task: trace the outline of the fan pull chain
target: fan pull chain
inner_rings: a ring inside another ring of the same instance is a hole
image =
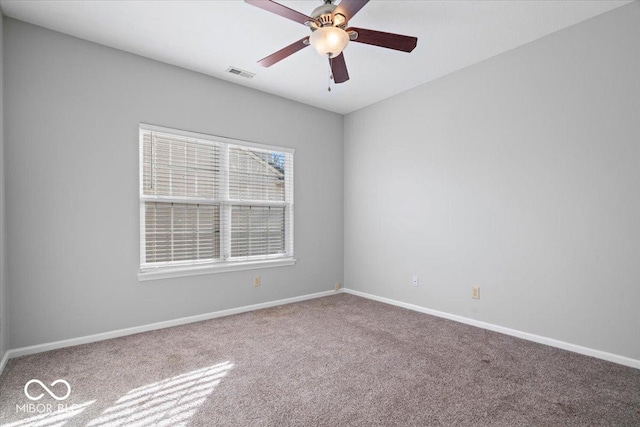
[[[328,53],[329,63],[329,67],[328,86],[328,92],[332,91],[331,90],[331,80],[333,80],[332,67],[332,59],[330,55],[332,54]]]

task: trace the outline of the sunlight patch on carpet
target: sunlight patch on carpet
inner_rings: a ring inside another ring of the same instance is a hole
[[[102,413],[99,417],[92,420],[87,426],[93,427],[104,426],[125,426],[129,427],[158,426],[175,426],[185,424],[195,413],[198,408],[213,391],[233,366],[229,361],[200,369],[169,378],[131,390]]]

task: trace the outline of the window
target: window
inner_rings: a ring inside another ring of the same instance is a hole
[[[274,147],[147,125],[140,125],[140,232],[141,248],[140,279],[168,277],[202,273],[293,264],[293,149]]]

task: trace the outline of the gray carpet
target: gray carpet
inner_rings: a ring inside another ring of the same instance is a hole
[[[12,359],[0,378],[0,424],[11,426],[120,426],[190,425],[195,426],[472,426],[640,426],[640,371],[622,366],[346,294],[337,295],[198,323]],[[33,402],[24,395],[25,384],[32,379],[40,379],[56,397],[63,397],[67,390],[64,384],[49,385],[62,378],[72,386],[68,399],[58,402],[36,382],[27,387],[31,397],[44,396]]]

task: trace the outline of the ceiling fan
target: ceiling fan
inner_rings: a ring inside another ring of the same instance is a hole
[[[321,55],[329,58],[329,64],[333,79],[335,83],[343,83],[350,79],[346,65],[343,50],[350,41],[373,45],[410,53],[417,46],[417,38],[408,36],[354,27],[347,27],[349,20],[370,0],[343,0],[337,5],[333,4],[335,0],[321,0],[323,4],[315,9],[309,16],[296,11],[271,0],[244,0],[249,4],[304,25],[310,28],[311,34],[258,61],[261,66],[268,67],[280,61],[298,51],[310,45]]]

